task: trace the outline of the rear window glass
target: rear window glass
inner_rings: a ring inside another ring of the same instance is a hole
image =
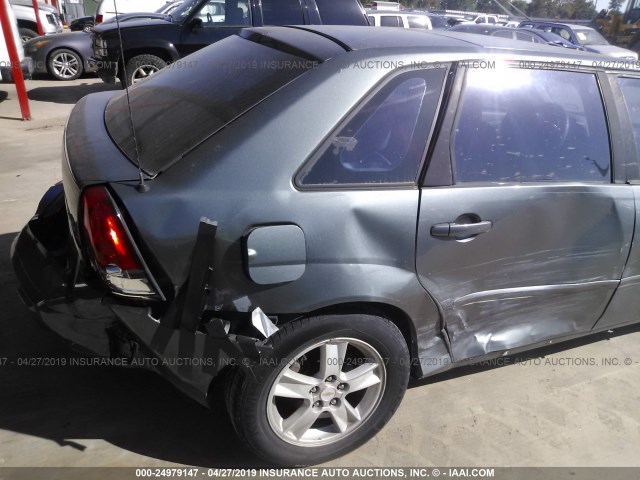
[[[403,26],[401,20],[399,16],[381,16],[380,19],[380,26],[385,27],[401,27]]]
[[[316,0],[316,4],[323,24],[338,25],[357,25],[366,26],[368,23],[359,2],[354,1],[334,0]],[[371,20],[371,26],[375,23]]]
[[[136,148],[131,131],[131,122],[135,129],[138,152],[142,169],[152,175],[164,170],[188,151],[274,92],[312,67],[311,63],[299,58],[233,35],[178,62],[129,89],[132,117],[130,121],[126,92],[116,95],[107,106],[105,114],[106,126],[113,140],[135,164]]]

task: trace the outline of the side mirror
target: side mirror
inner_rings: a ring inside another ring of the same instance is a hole
[[[196,17],[189,22],[190,29],[197,29],[202,28],[203,24],[202,18]]]

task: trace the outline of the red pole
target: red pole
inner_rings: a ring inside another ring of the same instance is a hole
[[[37,0],[32,0],[32,4],[35,12],[36,20],[38,32],[39,35],[42,36],[44,35],[44,31],[42,25],[39,13],[39,9],[38,7]]]
[[[8,0],[0,0],[0,22],[3,31],[12,68],[12,72],[17,92],[23,120],[30,120],[31,116],[27,94],[23,75],[17,48],[13,31],[14,26],[10,22],[8,11]]]

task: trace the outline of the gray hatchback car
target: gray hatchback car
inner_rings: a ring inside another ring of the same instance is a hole
[[[304,26],[248,29],[190,56],[137,85],[127,92],[104,92],[85,97],[72,111],[64,136],[63,182],[46,193],[35,215],[13,243],[12,258],[23,299],[48,326],[73,343],[112,360],[154,368],[190,396],[205,404],[223,387],[234,428],[253,450],[270,462],[291,465],[320,463],[358,447],[382,428],[399,405],[411,376],[420,378],[463,365],[636,322],[640,304],[640,259],[639,232],[640,70],[602,70],[602,57],[488,37],[391,29]]]

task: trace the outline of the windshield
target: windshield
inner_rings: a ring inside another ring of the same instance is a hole
[[[113,141],[134,164],[139,156],[141,168],[152,176],[164,170],[192,149],[301,74],[314,67],[314,63],[269,47],[236,36],[232,36],[175,63],[129,89],[131,115],[130,119],[126,91],[114,96],[108,104],[105,113],[106,127]],[[135,130],[137,145],[131,132],[132,123]]]
[[[579,43],[586,46],[591,45],[607,45],[609,44],[605,38],[596,31],[592,29],[575,29],[574,27],[574,32]]]
[[[176,7],[170,14],[175,21],[179,22],[183,20],[188,17],[193,10],[198,4],[199,0],[186,0]]]
[[[155,11],[155,13],[168,14],[170,14],[178,8],[183,2],[181,1],[178,1],[174,2],[168,2],[163,5]]]

